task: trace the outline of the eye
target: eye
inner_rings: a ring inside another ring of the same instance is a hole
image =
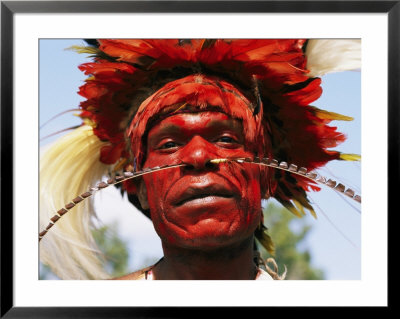
[[[169,141],[165,143],[160,146],[159,149],[167,149],[174,148],[178,146],[178,144],[172,141]]]
[[[217,141],[219,142],[226,143],[236,143],[237,141],[233,138],[229,136],[224,136],[220,137]]]
[[[215,140],[215,142],[216,144],[223,148],[237,148],[241,146],[241,142],[238,140],[236,136],[228,135],[223,135],[219,137]]]

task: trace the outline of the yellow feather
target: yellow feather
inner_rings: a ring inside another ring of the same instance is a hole
[[[342,153],[340,154],[340,158],[341,160],[352,161],[359,161],[361,160],[361,156],[357,154],[350,154]]]
[[[281,204],[292,213],[298,217],[301,218],[303,215],[295,208],[291,202],[285,201],[280,201]]]
[[[127,159],[126,158],[122,158],[115,166],[113,169],[114,172],[121,170],[126,162],[127,162]]]
[[[267,228],[263,225],[260,225],[256,231],[255,234],[256,238],[265,249],[273,256],[275,255],[275,246],[272,240],[272,239],[267,232]]]
[[[81,120],[85,123],[84,124],[93,128],[96,128],[97,127],[97,123],[96,123],[90,119],[88,118],[84,118]]]
[[[293,199],[292,200],[294,203],[298,211],[301,211],[299,212],[303,215],[305,215],[305,213],[303,205],[300,204],[297,200]]]
[[[347,116],[337,113],[319,109],[315,107],[312,107],[314,114],[315,115],[321,119],[330,120],[350,121],[354,120],[354,118],[349,116]]]
[[[317,218],[317,216],[314,210],[310,204],[309,204],[305,198],[301,198],[300,201],[299,201],[292,199],[292,200],[295,204],[298,210],[299,210],[304,216],[305,214],[304,208],[306,208],[316,220]]]
[[[74,45],[65,49],[66,50],[71,50],[81,54],[94,54],[94,55],[99,53],[100,52],[101,52],[98,48],[89,46],[82,46]]]

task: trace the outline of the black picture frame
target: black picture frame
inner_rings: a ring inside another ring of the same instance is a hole
[[[216,13],[235,12],[258,13],[256,12],[276,13],[388,13],[388,111],[390,115],[388,119],[388,171],[388,207],[394,207],[395,190],[399,179],[399,134],[400,64],[400,1],[1,1],[1,193],[1,311],[0,316],[6,318],[141,318],[145,317],[160,318],[192,317],[194,315],[213,315],[218,317],[226,315],[226,308],[197,309],[174,307],[151,308],[139,307],[124,307],[120,308],[106,307],[15,307],[13,296],[13,218],[11,213],[13,209],[13,107],[13,17],[15,13],[113,13],[128,12],[151,13],[170,13],[211,12]],[[236,315],[247,317],[250,309],[242,308],[234,310]],[[298,315],[305,315],[310,310],[306,308],[290,307]],[[390,309],[390,297],[388,303]]]

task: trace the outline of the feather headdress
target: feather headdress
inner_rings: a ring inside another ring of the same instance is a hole
[[[175,40],[102,39],[93,41],[86,47],[75,48],[78,52],[91,53],[94,62],[84,63],[79,67],[88,77],[78,93],[86,99],[81,104],[80,116],[84,124],[45,154],[41,161],[41,216],[51,217],[47,211],[57,209],[66,191],[64,183],[75,187],[73,197],[96,183],[111,170],[125,170],[133,166],[140,170],[143,158],[142,139],[150,122],[178,109],[190,106],[201,108],[217,107],[232,116],[241,119],[248,118],[246,134],[257,133],[250,137],[259,148],[256,155],[268,156],[312,170],[323,166],[328,162],[335,159],[352,160],[359,157],[330,150],[345,140],[345,136],[329,125],[332,120],[348,120],[352,118],[310,106],[322,94],[320,75],[333,72],[360,68],[360,42],[356,40],[301,40],[297,39],[229,40],[217,39]],[[96,254],[89,231],[82,228],[94,213],[90,207],[81,206],[63,227],[53,226],[59,230],[45,239],[52,249],[41,248],[42,261],[53,264],[56,274],[63,278],[73,278],[78,272],[81,278],[107,278],[94,261]],[[268,192],[265,197],[273,196],[296,215],[303,215],[305,209],[316,215],[307,198],[307,191],[319,189],[315,182],[298,175],[293,175],[281,170],[272,171]],[[134,204],[141,208],[136,196],[136,185],[129,180],[124,182],[123,187],[129,194]],[[62,253],[72,257],[71,265],[67,267],[57,267],[57,255]],[[77,142],[87,154],[72,152],[68,146]],[[65,239],[75,242],[66,249],[61,241]],[[58,183],[48,182],[57,173]],[[48,219],[41,217],[41,222],[45,223]],[[57,252],[52,257],[48,251]],[[93,256],[92,260],[88,262],[87,256]],[[70,238],[68,232],[76,232]]]

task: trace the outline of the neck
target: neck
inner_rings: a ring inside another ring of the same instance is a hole
[[[164,257],[153,269],[154,278],[158,280],[251,280],[255,279],[257,269],[254,262],[253,239],[253,235],[242,242],[231,246],[208,251],[197,249],[191,249],[172,247],[167,244],[163,243]]]

